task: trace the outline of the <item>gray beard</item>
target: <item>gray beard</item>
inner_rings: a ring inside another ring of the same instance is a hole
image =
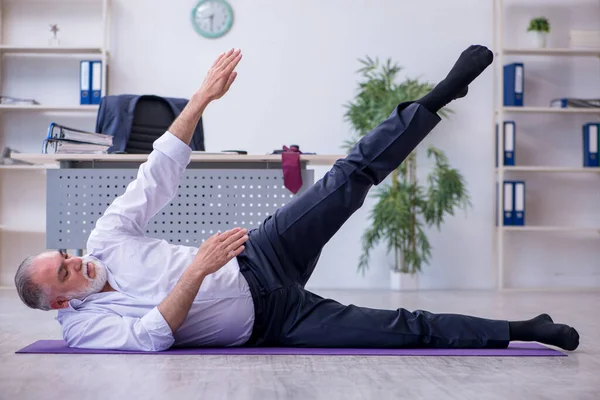
[[[82,259],[82,272],[89,283],[88,287],[82,290],[69,293],[70,297],[82,300],[88,296],[99,292],[102,290],[107,282],[108,275],[107,270],[100,260],[92,256],[84,256]],[[95,266],[96,277],[93,279],[89,277],[88,272],[87,263],[91,263]]]

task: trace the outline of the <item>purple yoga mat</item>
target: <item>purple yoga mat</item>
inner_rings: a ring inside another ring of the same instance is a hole
[[[40,340],[15,352],[19,354],[123,354],[195,355],[296,355],[349,356],[492,356],[496,357],[507,356],[566,356],[566,354],[541,345],[536,343],[511,343],[507,349],[370,349],[348,348],[304,348],[270,347],[196,348],[174,348],[161,352],[124,351],[106,350],[94,350],[69,348],[63,340]]]

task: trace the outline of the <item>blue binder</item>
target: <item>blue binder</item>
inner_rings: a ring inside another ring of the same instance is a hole
[[[525,225],[525,181],[513,181],[514,189],[513,187],[514,199],[514,206],[513,204],[514,215],[513,224],[519,226]]]
[[[600,167],[599,156],[599,152],[600,128],[600,124],[596,123],[588,123],[583,125],[583,163],[584,167]]]
[[[513,63],[504,66],[504,106],[523,106],[524,102],[524,63]]]
[[[100,104],[102,96],[102,61],[91,61],[91,79],[90,83],[91,87],[91,104]]]
[[[514,215],[514,186],[512,182],[508,181],[504,181],[503,185],[504,185],[503,193],[504,199],[503,204],[504,202],[503,217],[504,215],[503,221],[503,225],[514,225],[515,216]]]
[[[496,124],[496,168],[498,165],[498,143],[501,141],[503,144],[503,158],[504,166],[515,166],[515,149],[516,123],[513,121],[504,121],[503,126],[503,130],[502,141],[500,138],[498,124]]]
[[[91,96],[90,92],[91,78],[91,62],[87,60],[80,61],[80,104],[84,105],[85,104],[91,104]]]

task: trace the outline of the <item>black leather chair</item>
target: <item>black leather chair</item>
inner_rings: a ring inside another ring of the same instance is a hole
[[[166,131],[188,102],[188,99],[170,98],[165,98],[153,95],[114,95],[103,97],[99,108],[95,132],[108,134],[113,136],[113,146],[109,152],[113,153],[148,154],[152,151],[153,142],[161,136]],[[203,121],[201,117],[194,133],[190,146],[194,151],[205,151]]]
[[[152,150],[152,144],[157,139],[167,130],[176,117],[170,107],[164,100],[157,97],[143,97],[137,103],[135,108],[131,130],[124,152],[131,154],[149,154]]]

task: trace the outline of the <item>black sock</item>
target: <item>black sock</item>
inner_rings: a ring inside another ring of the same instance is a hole
[[[569,351],[575,350],[579,344],[579,334],[575,329],[566,325],[554,323],[551,317],[546,314],[542,314],[530,320],[509,322],[510,340],[525,341],[535,341],[546,344],[556,346]]]
[[[438,84],[431,92],[415,102],[422,105],[430,111],[436,113],[453,100],[466,96],[468,89],[468,85],[478,77],[493,61],[493,53],[484,46],[474,45],[463,51],[453,67],[445,79]]]

